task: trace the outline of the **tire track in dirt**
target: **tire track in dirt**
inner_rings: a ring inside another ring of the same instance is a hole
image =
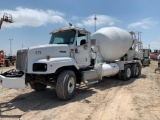
[[[134,118],[134,115],[135,113],[129,116],[128,115],[126,111],[126,109],[130,112],[134,112],[131,109],[131,107],[126,108],[127,104],[131,104],[132,100],[132,95],[131,97],[128,93],[127,87],[123,85],[125,85],[127,81],[119,81],[113,84],[115,85],[112,86],[118,86],[112,88],[105,94],[105,98],[101,101],[96,101],[99,102],[99,103],[92,112],[90,116],[86,119],[91,120],[104,120],[123,119],[128,118],[126,119]]]
[[[85,89],[78,89],[76,93],[76,96],[72,99],[68,101],[59,100],[56,96],[52,100],[48,101],[45,103],[38,106],[40,108],[36,108],[26,112],[26,113],[22,115],[21,119],[29,120],[30,119],[37,119],[42,120],[40,119],[45,119],[49,120],[54,118],[55,119],[63,120],[64,119],[69,119],[67,120],[74,119],[76,116],[76,120],[77,118],[78,120],[77,111],[82,111],[79,113],[83,112],[83,108],[84,104],[82,102],[78,102],[80,101],[84,98],[86,97],[84,93],[90,94],[91,93],[87,93],[87,88],[83,88]],[[80,120],[82,117],[82,115],[80,115],[79,118]],[[70,115],[70,114],[72,114],[71,118]],[[74,113],[76,113],[75,115],[74,117]],[[88,110],[90,109],[88,108],[87,108]]]
[[[11,111],[17,111],[15,112],[17,113],[13,115],[19,115],[18,117],[19,117],[23,116],[21,115],[28,111],[36,109],[39,110],[41,108],[41,104],[46,103],[49,101],[47,100],[53,101],[50,99],[51,98],[47,96],[47,98],[43,98],[43,96],[46,97],[46,93],[44,92],[39,92],[39,93],[31,91],[31,89],[27,89],[27,91],[25,91],[26,93],[19,95],[18,96],[14,98],[14,96],[8,96],[7,99],[11,99],[6,101],[7,102],[2,102],[0,108],[1,106],[1,117],[4,118],[10,118],[10,116],[14,117],[12,114],[14,113]],[[49,94],[51,93],[49,90]],[[5,114],[9,114],[8,116]],[[29,93],[27,93],[28,90]],[[11,109],[12,108],[14,109]]]
[[[160,118],[160,74],[153,73],[156,64],[154,63],[149,67],[143,68],[142,74],[139,78],[133,79],[129,81],[120,81],[115,78],[106,78],[98,83],[87,87],[83,85],[77,90],[75,97],[68,101],[63,101],[58,99],[54,90],[47,89],[41,92],[34,92],[29,86],[25,91],[9,89],[0,89],[1,93],[0,101],[1,105],[1,110],[0,119],[5,120],[11,119],[15,120],[19,119],[24,120],[81,120],[137,120],[142,119],[151,120],[159,120]]]
[[[92,88],[94,87],[89,87],[89,88],[85,86],[84,88],[81,88],[77,90],[75,98],[69,101],[62,101],[58,99],[58,100],[49,101],[48,103],[42,104],[44,105],[39,107],[44,110],[42,111],[37,111],[35,110],[29,111],[26,113],[22,115],[21,119],[48,119],[60,119],[58,120],[64,119],[68,119],[68,120],[76,118],[77,119],[86,119],[89,114],[91,114],[91,113],[87,111],[92,111],[90,110],[94,109],[93,104],[91,104],[91,105],[86,102],[90,100],[85,99],[88,98],[86,97],[91,95],[88,95],[94,93],[93,97],[94,96],[97,95],[93,92]],[[81,115],[76,115],[78,114],[77,111],[81,111],[78,113]],[[111,83],[111,87],[113,84],[114,83]],[[58,107],[58,110],[55,108]],[[87,113],[84,112],[86,111]],[[71,115],[72,117],[69,116]],[[63,107],[62,105],[63,103]],[[62,115],[63,113],[63,117]],[[44,108],[45,107],[47,108]],[[77,117],[78,116],[80,117]]]
[[[151,120],[149,119],[155,120],[159,120],[160,118],[160,88],[159,83],[160,79],[157,78],[160,78],[160,74],[156,74],[152,73],[149,75],[147,75],[143,82],[143,86],[142,84],[138,84],[140,85],[136,87],[139,88],[139,90],[139,94],[136,90],[134,93],[135,95],[134,104],[136,107],[137,112],[139,115],[141,119],[146,119]],[[140,89],[140,88],[142,88],[144,89]]]

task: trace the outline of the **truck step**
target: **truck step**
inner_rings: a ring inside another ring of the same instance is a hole
[[[100,82],[97,80],[87,80],[85,81],[86,85],[89,85],[94,84]]]

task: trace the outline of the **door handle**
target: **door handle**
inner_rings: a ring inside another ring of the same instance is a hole
[[[75,49],[75,53],[78,53],[79,55],[79,53],[78,49]]]

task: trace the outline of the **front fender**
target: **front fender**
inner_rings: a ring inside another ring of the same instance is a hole
[[[37,71],[33,71],[33,69],[31,69],[27,72],[29,73],[36,74],[48,74],[55,73],[55,71],[59,68],[66,66],[75,66],[78,70],[79,68],[75,60],[75,59],[68,57],[60,57],[58,58],[50,58],[49,60],[45,59],[41,59],[41,60],[34,61],[34,63],[43,63],[47,64],[47,70],[45,72]]]

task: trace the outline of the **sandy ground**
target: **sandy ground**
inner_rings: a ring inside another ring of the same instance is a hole
[[[160,120],[160,73],[154,73],[154,70],[157,65],[156,61],[152,61],[150,67],[146,67],[142,69],[142,74],[139,78],[135,79],[131,79],[130,81],[121,81],[114,78],[105,78],[100,82],[96,84],[88,86],[82,85],[77,90],[74,98],[68,101],[59,100],[56,96],[55,90],[48,88],[44,91],[38,92],[33,91],[29,86],[24,90],[0,88],[0,120],[8,120],[12,119],[15,120],[19,119],[24,120]]]

